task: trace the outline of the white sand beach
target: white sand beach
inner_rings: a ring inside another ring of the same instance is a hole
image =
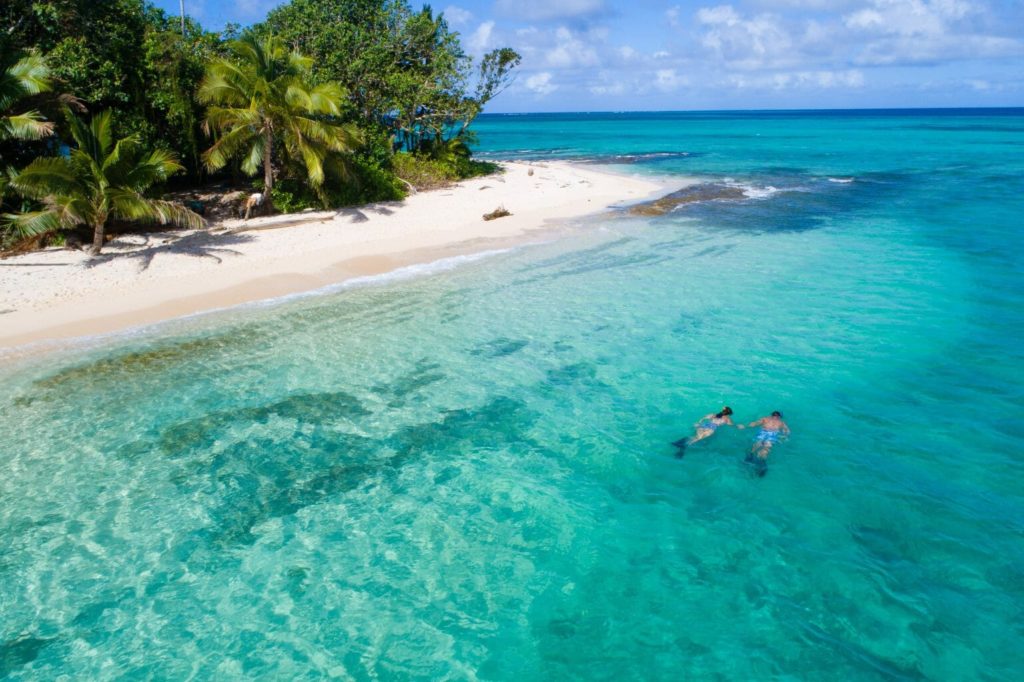
[[[440,257],[496,248],[560,221],[601,212],[611,206],[641,200],[663,189],[658,182],[615,174],[567,162],[503,163],[504,173],[466,181],[452,187],[413,195],[403,201],[336,210],[221,222],[197,231],[181,230],[124,235],[108,243],[100,257],[90,258],[85,252],[55,248],[0,260],[0,348],[113,332],[199,312],[318,288],[357,276],[372,275]],[[501,205],[513,215],[490,221],[481,218]]]

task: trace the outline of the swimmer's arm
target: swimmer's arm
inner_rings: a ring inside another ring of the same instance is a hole
[[[760,425],[764,422],[764,418],[757,420],[748,424],[747,426],[750,427],[754,427]]]
[[[782,430],[786,438],[787,437],[788,438],[790,434],[790,430],[788,426],[785,422],[782,422]]]
[[[740,429],[746,428],[743,426],[745,425],[734,423],[730,417],[726,416],[724,420],[724,421],[727,425],[734,426]]]

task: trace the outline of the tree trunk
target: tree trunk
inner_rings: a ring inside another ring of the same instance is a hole
[[[273,208],[271,196],[271,192],[273,185],[273,175],[271,158],[272,154],[272,141],[273,135],[272,130],[268,129],[264,134],[264,153],[263,157],[264,171],[264,198],[265,212],[270,213]]]
[[[103,222],[99,222],[94,225],[94,234],[93,243],[89,253],[94,256],[99,254],[104,244],[105,238],[105,221]]]

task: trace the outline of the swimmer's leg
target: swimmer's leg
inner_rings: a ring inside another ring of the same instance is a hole
[[[755,467],[758,477],[764,477],[767,470],[767,461],[772,445],[770,442],[766,442],[761,450],[757,454]]]
[[[696,429],[696,435],[692,437],[687,441],[691,445],[702,440],[710,436],[715,432],[711,429]]]
[[[767,454],[762,454],[763,450],[756,454],[752,452],[748,453],[744,461],[752,470],[753,475],[760,477],[764,477],[767,470]]]

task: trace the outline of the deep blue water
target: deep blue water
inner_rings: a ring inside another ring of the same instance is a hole
[[[79,347],[43,361],[5,365],[0,382],[0,615],[0,675],[16,679],[589,679],[1019,679],[1024,673],[1024,541],[1024,286],[1024,110],[748,112],[483,116],[476,125],[481,154],[491,158],[574,159],[665,179],[705,198],[647,219],[619,211],[578,221],[556,239],[275,306],[243,309]],[[771,451],[767,477],[757,478],[742,464],[752,433],[727,428],[677,460],[669,443],[726,403],[743,422],[782,409],[793,435]]]

